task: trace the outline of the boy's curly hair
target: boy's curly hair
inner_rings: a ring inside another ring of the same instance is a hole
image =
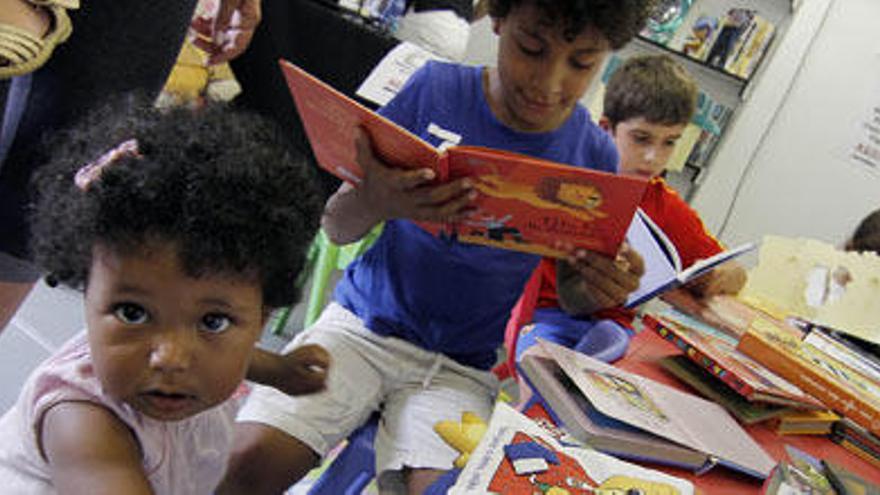
[[[698,88],[694,80],[686,70],[669,56],[664,55],[632,56],[614,72],[607,83],[604,99],[603,114],[611,123],[612,127],[621,122],[641,117],[651,123],[665,125],[687,124],[695,114]]]
[[[81,290],[87,283],[95,245],[104,245],[121,254],[135,254],[151,241],[175,243],[185,273],[194,277],[218,274],[252,278],[260,284],[266,308],[275,308],[294,303],[299,296],[295,281],[303,267],[306,251],[317,229],[323,204],[309,163],[291,147],[279,128],[264,118],[215,105],[196,111],[184,109],[156,110],[141,97],[125,96],[90,114],[77,127],[50,141],[52,156],[33,179],[38,196],[32,216],[33,232],[32,247],[37,263],[57,281]],[[136,138],[141,157],[124,156],[113,162],[83,191],[73,181],[78,169],[124,141]]]
[[[657,0],[489,0],[489,15],[494,18],[503,18],[513,9],[524,4],[534,4],[545,13],[549,21],[562,24],[565,39],[572,41],[589,26],[595,27],[610,43],[612,49],[616,50],[627,44],[643,27]]]

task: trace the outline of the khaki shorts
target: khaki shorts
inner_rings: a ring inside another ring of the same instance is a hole
[[[472,411],[488,421],[498,387],[497,378],[490,372],[462,365],[443,355],[426,350],[400,339],[380,336],[367,329],[359,318],[338,304],[332,303],[318,321],[295,338],[284,351],[308,343],[321,344],[330,354],[332,359],[326,391],[312,395],[293,398],[268,387],[256,386],[238,416],[238,421],[263,423],[279,429],[307,444],[321,457],[367,420],[373,411],[382,411],[375,442],[376,472],[381,474],[380,480],[394,481],[402,467],[442,469],[450,469],[458,453],[446,444],[433,430],[434,424],[442,420],[460,420],[461,412]]]

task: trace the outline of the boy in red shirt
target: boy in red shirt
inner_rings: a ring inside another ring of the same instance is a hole
[[[611,76],[606,89],[603,114],[598,124],[611,135],[620,153],[620,173],[651,179],[640,207],[664,232],[675,246],[685,268],[700,259],[712,256],[723,250],[722,246],[707,230],[696,212],[660,176],[695,110],[697,86],[688,73],[667,55],[632,57]],[[540,337],[570,347],[606,360],[617,359],[625,349],[634,315],[634,310],[621,307],[590,313],[596,305],[580,281],[571,277],[557,276],[555,260],[544,259],[534,273],[518,306],[519,314],[508,327],[506,341],[516,359]],[[737,262],[727,262],[683,288],[702,298],[720,294],[736,294],[746,282],[746,271]],[[620,333],[617,347],[601,349],[609,334]],[[520,330],[522,322],[533,322]]]

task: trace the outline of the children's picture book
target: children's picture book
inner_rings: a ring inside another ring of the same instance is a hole
[[[777,434],[784,435],[827,435],[831,434],[834,424],[841,419],[839,415],[827,410],[821,410],[807,411],[800,410],[796,411],[790,411],[781,415],[774,420]]]
[[[832,430],[831,439],[856,455],[861,458],[880,468],[880,437],[872,433],[865,428],[849,419],[844,417],[832,425]]]
[[[359,104],[289,62],[282,61],[281,66],[319,165],[340,178],[357,185],[364,176],[356,161],[355,138],[358,127],[369,133],[374,151],[381,160],[395,167],[434,169],[439,182],[469,177],[479,195],[473,202],[474,209],[465,220],[456,223],[420,224],[432,233],[465,242],[560,258],[567,254],[556,247],[560,241],[611,256],[616,254],[647,184],[645,180],[571,166],[499,150],[466,146],[451,146],[439,151],[410,132]]]
[[[728,72],[747,80],[753,73],[769,46],[775,34],[775,25],[758,14],[754,13],[738,38],[734,47],[733,52],[724,65],[724,69]]]
[[[736,296],[724,295],[719,295],[709,298],[699,298],[687,291],[679,290],[667,292],[663,295],[662,302],[699,321],[707,324],[737,341],[745,334],[753,319],[761,315],[759,311],[741,301]]]
[[[816,477],[815,473],[803,471],[788,461],[781,461],[774,470],[773,474],[769,479],[761,491],[761,495],[835,495],[835,491],[830,486],[829,481],[820,474],[821,478]]]
[[[645,272],[641,278],[639,288],[630,294],[625,305],[627,307],[635,307],[667,291],[681,286],[707,273],[716,267],[749,251],[756,246],[752,243],[748,243],[696,262],[686,269],[682,267],[681,260],[675,247],[659,226],[646,214],[638,208],[625,237],[632,248],[639,253],[644,261]]]
[[[837,495],[880,495],[880,487],[863,478],[841,466],[836,463],[823,459],[822,463],[825,475]]]
[[[749,401],[778,405],[801,409],[824,409],[822,403],[776,373],[737,350],[737,340],[709,325],[671,308],[643,317],[644,323],[681,351],[692,361],[708,371],[731,389]]]
[[[452,488],[447,492],[451,495],[484,495],[488,494],[509,495],[557,494],[584,495],[600,494],[689,495],[694,493],[694,486],[688,481],[623,461],[582,446],[561,443],[545,429],[500,401],[496,406],[487,430]]]
[[[520,365],[525,377],[558,419],[573,436],[598,450],[620,457],[677,466],[700,472],[705,471],[718,464],[764,480],[776,463],[722,407],[714,403],[635,374],[624,371],[562,346],[539,340],[539,344],[524,352]]]
[[[862,426],[875,435],[880,434],[880,383],[870,379],[836,359],[803,342],[803,336],[799,330],[780,321],[761,317],[753,321],[748,332],[739,340],[738,349],[823,402],[828,408]]]
[[[692,388],[703,397],[720,405],[728,411],[742,424],[750,425],[773,419],[795,410],[788,407],[749,401],[734,391],[710,372],[682,354],[662,358],[658,363],[665,371]]]
[[[880,345],[880,304],[876,304],[880,297],[880,255],[872,252],[859,252],[845,251],[819,240],[765,235],[758,253],[758,265],[750,271],[747,283],[738,296],[744,301],[781,318],[795,316],[812,323],[846,333],[868,342]]]

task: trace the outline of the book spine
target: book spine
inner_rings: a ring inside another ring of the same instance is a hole
[[[686,341],[677,336],[674,332],[667,328],[661,321],[646,315],[643,319],[656,333],[674,345],[680,350],[691,360],[708,371],[721,380],[740,395],[748,399],[755,391],[749,384],[744,381],[714,360]]]
[[[819,368],[803,361],[796,356],[778,347],[749,330],[741,339],[737,348],[741,352],[751,357],[771,370],[815,397],[836,412],[862,426],[875,435],[880,433],[880,412],[870,403],[853,391],[841,386]]]

